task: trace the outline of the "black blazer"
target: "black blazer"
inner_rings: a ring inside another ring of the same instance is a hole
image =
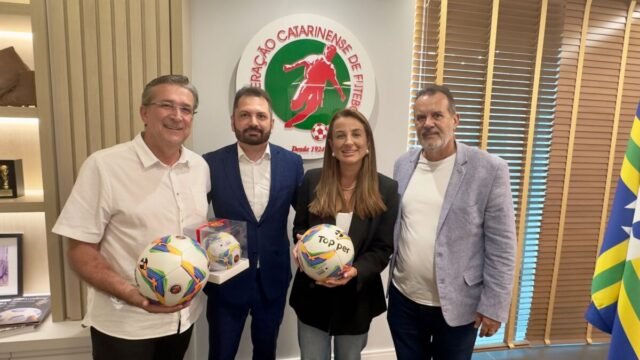
[[[393,250],[393,231],[398,209],[399,196],[397,182],[378,173],[380,194],[388,210],[376,217],[363,219],[354,214],[350,225],[349,234],[355,246],[354,265],[358,271],[358,275],[344,286],[329,288],[314,284],[316,282],[301,271],[296,273],[290,297],[290,304],[294,309],[300,321],[334,335],[355,335],[367,333],[372,319],[386,310],[386,304],[382,281],[380,274],[387,265]],[[302,234],[309,228],[318,224],[335,224],[335,217],[322,218],[308,211],[308,206],[313,199],[316,187],[320,179],[321,169],[313,169],[306,173],[298,193],[293,231],[294,241],[298,241],[295,234]]]

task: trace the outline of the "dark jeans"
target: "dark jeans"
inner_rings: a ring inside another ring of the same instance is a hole
[[[101,332],[91,326],[92,351],[94,360],[179,360],[183,359],[189,344],[193,327],[192,325],[188,330],[183,333],[154,338],[137,340],[129,340],[111,336]]]
[[[427,306],[416,303],[406,297],[392,284],[389,290],[389,301],[387,317],[398,360],[421,360],[425,359],[444,360],[466,360],[471,359],[477,334],[477,330],[472,323],[465,325],[454,327],[449,326],[445,321],[440,307]]]

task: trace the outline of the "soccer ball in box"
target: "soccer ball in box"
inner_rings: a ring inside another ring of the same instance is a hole
[[[328,224],[321,224],[312,227],[305,232],[302,237],[298,246],[298,258],[303,271],[311,278],[317,280],[323,280],[329,278],[340,278],[342,269],[345,265],[352,266],[354,255],[354,247],[350,237],[346,234],[337,226]]]
[[[155,303],[170,306],[184,303],[190,300],[201,291],[206,284],[209,275],[208,260],[205,250],[194,240],[186,236],[176,235],[168,235],[153,241],[140,255],[135,272],[135,280],[140,292]]]
[[[237,264],[240,260],[242,250],[240,244],[233,235],[227,232],[213,232],[205,237],[203,243],[206,248],[210,263],[210,270],[215,271],[226,270],[231,268]]]

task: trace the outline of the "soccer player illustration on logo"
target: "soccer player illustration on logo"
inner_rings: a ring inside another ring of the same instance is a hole
[[[298,61],[292,64],[284,64],[283,71],[288,72],[299,67],[304,66],[304,77],[291,101],[290,106],[291,110],[296,111],[303,109],[284,124],[285,128],[290,128],[301,122],[314,113],[322,106],[326,82],[330,81],[340,96],[341,101],[344,101],[346,97],[337,79],[335,68],[331,62],[337,51],[335,45],[326,45],[323,54],[315,54],[309,55]]]

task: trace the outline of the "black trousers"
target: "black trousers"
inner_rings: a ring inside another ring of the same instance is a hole
[[[103,333],[91,326],[92,353],[94,360],[181,360],[183,359],[189,344],[193,327],[192,325],[186,332],[155,338],[136,340],[129,340],[111,336]]]

